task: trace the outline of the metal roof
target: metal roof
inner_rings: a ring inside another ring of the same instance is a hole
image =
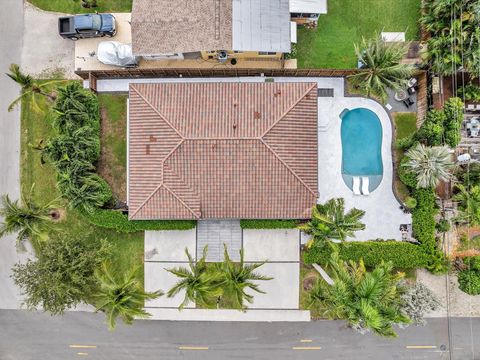
[[[233,50],[240,51],[290,52],[291,47],[290,30],[290,23],[289,0],[232,0],[232,40]]]

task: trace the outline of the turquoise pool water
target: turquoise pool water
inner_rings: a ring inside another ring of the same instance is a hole
[[[347,185],[352,188],[352,176],[368,176],[370,181],[370,191],[374,190],[380,183],[383,176],[383,166],[381,150],[382,146],[382,125],[377,115],[371,110],[364,108],[357,108],[350,110],[344,110],[341,115],[342,168],[342,174]]]

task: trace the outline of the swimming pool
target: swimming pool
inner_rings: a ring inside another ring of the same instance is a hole
[[[372,191],[377,188],[381,181],[383,176],[383,166],[381,149],[382,147],[382,125],[377,115],[371,110],[364,108],[356,108],[351,110],[345,109],[340,116],[342,120],[341,127],[342,157],[342,176],[347,186],[352,188],[353,176],[368,176],[370,181],[368,190]]]

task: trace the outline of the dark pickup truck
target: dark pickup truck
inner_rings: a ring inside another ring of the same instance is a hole
[[[58,25],[59,27],[59,34],[64,38],[70,39],[75,41],[79,39],[108,36],[109,37],[113,37],[116,32],[116,28],[115,17],[110,14],[86,14],[82,15],[78,15],[66,17],[60,17]]]

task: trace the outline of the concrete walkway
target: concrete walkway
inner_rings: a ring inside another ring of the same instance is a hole
[[[239,261],[240,257],[239,252],[242,247],[242,231],[239,220],[223,220],[209,219],[207,220],[199,220],[197,224],[197,256],[200,257],[205,246],[208,246],[208,252],[206,258],[208,262],[222,262],[224,259],[224,244],[226,245],[229,256],[233,261]]]
[[[196,321],[207,321],[246,322],[310,322],[310,311],[298,310],[254,310],[250,309],[245,312],[237,310],[232,310],[222,309],[218,310],[200,309],[183,309],[181,312],[176,309],[170,309],[148,308],[147,310],[152,316],[149,320]]]

